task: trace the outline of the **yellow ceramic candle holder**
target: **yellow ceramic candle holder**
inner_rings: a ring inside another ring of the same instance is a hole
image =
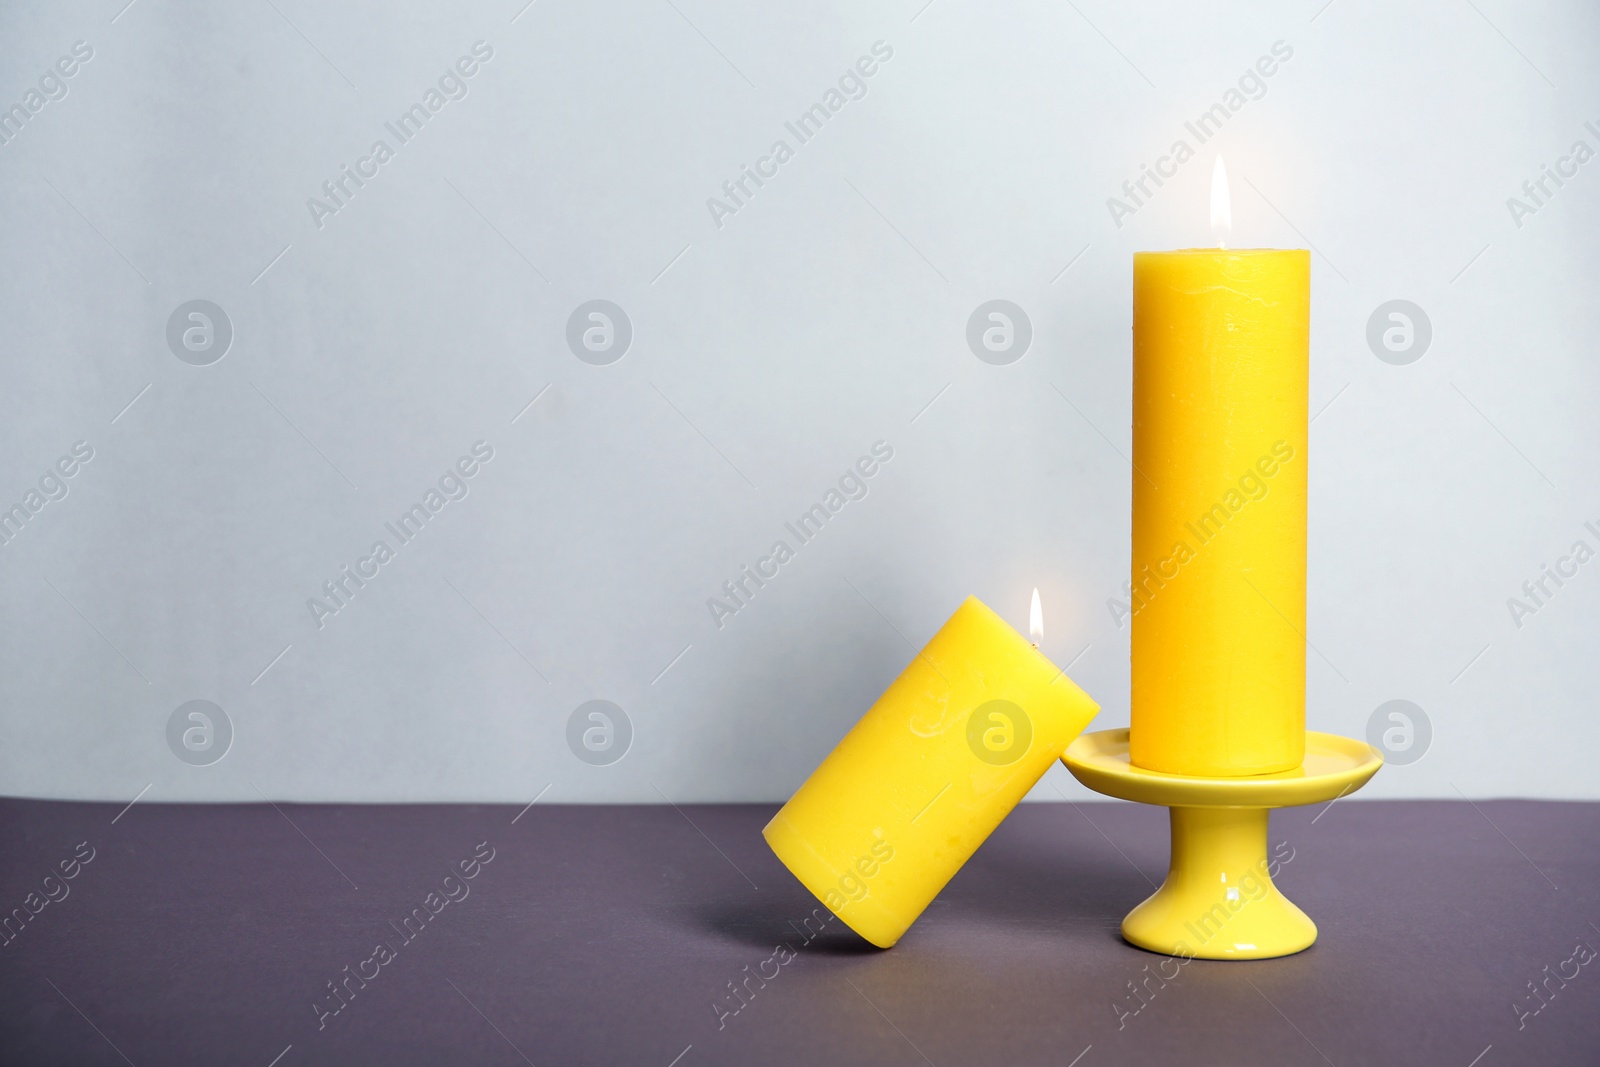
[[[1382,764],[1382,756],[1368,743],[1307,730],[1304,760],[1299,767],[1283,772],[1241,777],[1213,777],[1178,775],[1142,769],[1130,763],[1128,728],[1081,735],[1069,747],[1061,760],[1078,780],[1093,790],[1117,798],[1171,808],[1171,861],[1163,886],[1126,916],[1121,927],[1124,938],[1138,947],[1168,955],[1209,959],[1261,959],[1289,955],[1307,949],[1317,938],[1316,924],[1272,884],[1267,853],[1268,810],[1334,800],[1362,786]]]

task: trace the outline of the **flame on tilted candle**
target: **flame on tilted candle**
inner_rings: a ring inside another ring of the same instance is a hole
[[[1029,629],[1031,643],[1037,648],[1042,641],[1043,632],[1042,611],[1038,588],[1033,589],[1030,609],[1030,620]]]
[[[1226,251],[1231,233],[1231,201],[1227,174],[1223,159],[1219,154],[1214,163],[1210,196],[1210,216],[1211,226],[1219,248]]]

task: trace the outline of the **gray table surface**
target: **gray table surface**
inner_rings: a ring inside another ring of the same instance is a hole
[[[1274,813],[1270,839],[1294,850],[1277,881],[1320,925],[1320,942],[1297,957],[1251,963],[1192,961],[1137,1001],[1128,990],[1164,960],[1121,942],[1117,923],[1163,876],[1168,835],[1164,810],[1121,804],[1031,804],[1016,810],[894,950],[873,950],[836,920],[808,940],[796,925],[817,906],[758,836],[774,806],[517,806],[133,805],[0,800],[0,908],[40,908],[0,950],[0,1061],[9,1064],[639,1064],[656,1067],[714,1064],[1341,1064],[1600,1064],[1600,961],[1572,963],[1577,945],[1600,946],[1600,804],[1532,802],[1359,802]],[[472,879],[445,880],[457,863],[493,850]],[[727,985],[765,972],[738,1013]],[[370,978],[334,1000],[328,983],[363,972]],[[416,907],[432,917],[407,939],[400,923]],[[44,881],[63,860],[76,877]]]

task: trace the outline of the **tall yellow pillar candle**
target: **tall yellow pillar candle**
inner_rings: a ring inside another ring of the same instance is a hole
[[[1037,649],[979,600],[969,597],[762,831],[777,856],[825,906],[869,942],[885,949],[895,943],[969,857],[1086,726],[1099,707]]]
[[[1310,261],[1306,250],[1188,250],[1134,255],[1133,484],[1131,607],[1131,761],[1144,769],[1199,776],[1239,776],[1278,772],[1298,766],[1304,757],[1306,523]]]

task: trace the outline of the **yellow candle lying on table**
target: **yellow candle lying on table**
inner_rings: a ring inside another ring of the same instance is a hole
[[[1038,650],[978,599],[969,597],[762,831],[777,856],[824,905],[870,943],[891,947],[996,826],[1059,757],[1099,709],[1097,705]]]
[[[1205,776],[1253,775],[1295,768],[1304,758],[1306,520],[1310,261],[1305,250],[1189,250],[1134,255],[1133,502],[1130,759],[1139,767],[1168,773]]]

